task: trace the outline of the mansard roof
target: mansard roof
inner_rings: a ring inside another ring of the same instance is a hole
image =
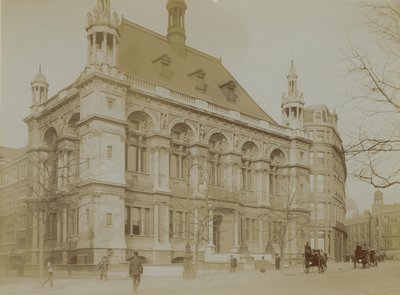
[[[119,69],[128,74],[158,85],[195,97],[199,98],[214,104],[243,113],[274,124],[277,124],[249,95],[240,85],[222,64],[221,60],[197,50],[186,46],[186,58],[181,58],[170,45],[166,37],[151,31],[127,20],[123,19],[120,26]],[[201,68],[206,73],[205,80],[208,89],[204,92],[198,91],[192,81],[189,74],[193,73]],[[171,60],[170,65],[170,71],[171,75],[167,78],[160,73],[160,68],[154,64],[154,60],[164,55],[168,56]],[[227,99],[220,87],[220,86],[233,80],[237,86],[234,90],[237,97],[235,101]]]

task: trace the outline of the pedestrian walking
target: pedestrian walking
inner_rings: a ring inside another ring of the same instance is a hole
[[[139,258],[138,252],[136,251],[132,254],[134,255],[130,260],[129,270],[129,274],[132,278],[133,282],[133,289],[134,293],[137,293],[138,287],[139,287],[141,274],[143,273],[143,266],[141,261]]]
[[[47,278],[43,283],[43,285],[44,287],[47,283],[48,282],[50,283],[50,287],[53,287],[53,279],[54,267],[52,266],[50,261],[49,260],[46,266]]]
[[[276,254],[275,260],[275,264],[276,270],[280,270],[280,265],[281,259],[279,255],[280,254]]]
[[[109,260],[107,256],[103,256],[101,261],[100,272],[100,279],[103,280],[107,280],[108,277],[107,274],[109,266]]]
[[[266,272],[267,264],[266,260],[264,260],[264,256],[263,255],[260,263],[260,272],[264,273]]]
[[[237,263],[237,259],[232,256],[234,255],[230,255],[230,272],[233,273],[236,271]]]

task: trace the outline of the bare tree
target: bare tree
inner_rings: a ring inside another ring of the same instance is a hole
[[[24,200],[27,205],[27,207],[33,218],[33,225],[37,220],[38,242],[38,250],[39,254],[38,261],[40,286],[43,286],[44,276],[44,253],[46,236],[54,238],[55,230],[57,223],[57,214],[60,214],[64,209],[69,210],[75,210],[77,215],[78,209],[83,204],[79,201],[78,188],[80,183],[79,170],[84,166],[80,164],[79,155],[73,157],[67,161],[60,161],[59,152],[54,148],[47,151],[34,151],[29,154],[29,172],[25,180],[28,191],[28,197]],[[78,219],[79,215],[74,216]]]
[[[211,158],[203,157],[195,157],[188,152],[185,162],[186,170],[186,177],[188,182],[186,199],[178,200],[174,207],[185,211],[185,234],[186,238],[193,247],[193,259],[192,263],[193,279],[197,275],[199,259],[199,254],[201,246],[210,243],[210,239],[209,232],[210,228],[214,223],[214,215],[209,212],[214,212],[223,207],[225,201],[238,198],[239,192],[230,192],[220,183],[216,183],[217,174],[218,172],[215,167],[208,164]],[[195,198],[194,193],[193,183],[197,183],[202,196]],[[193,173],[194,169],[197,169],[197,173]],[[197,177],[197,181],[193,180]]]
[[[399,157],[400,145],[400,131],[399,127],[400,111],[399,81],[400,75],[399,69],[400,61],[400,1],[374,1],[363,3],[360,7],[366,19],[365,25],[376,38],[377,51],[371,52],[357,47],[350,42],[349,65],[348,72],[355,78],[357,82],[352,92],[349,104],[356,110],[361,111],[363,116],[359,124],[358,134],[352,138],[345,151],[351,161],[355,163],[357,168],[354,172],[355,177],[372,185],[377,188],[384,188],[400,184],[400,161]]]
[[[308,208],[308,202],[298,194],[298,190],[296,181],[294,181],[295,176],[288,176],[284,178],[281,188],[281,195],[274,203],[272,207],[265,215],[265,221],[270,228],[270,238],[274,243],[278,244],[282,261],[285,257],[285,251],[291,242],[296,240],[300,235],[300,233],[306,234],[310,219],[310,211]]]

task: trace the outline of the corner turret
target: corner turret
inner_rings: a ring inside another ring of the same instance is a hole
[[[35,75],[33,81],[31,82],[32,98],[32,107],[36,107],[42,104],[47,100],[48,96],[48,89],[49,85],[46,80],[45,76],[42,74],[41,70],[41,66],[40,64],[38,73]]]
[[[292,60],[290,69],[287,77],[288,83],[288,94],[284,93],[282,97],[282,102],[281,106],[282,112],[282,121],[284,126],[294,129],[298,129],[303,130],[304,105],[303,93],[299,92],[297,88],[297,82],[298,76]]]
[[[166,7],[168,11],[168,27],[167,38],[171,47],[175,50],[178,55],[182,57],[186,57],[186,46],[185,42],[186,38],[184,20],[185,22],[185,12],[187,7],[184,0],[169,0]]]
[[[120,33],[119,35],[118,27],[120,20],[116,12],[111,15],[110,12],[110,0],[97,0],[97,7],[93,9],[93,11],[88,13],[87,27],[86,27],[88,43],[88,65],[108,65],[112,67],[116,67],[118,63],[119,41]]]

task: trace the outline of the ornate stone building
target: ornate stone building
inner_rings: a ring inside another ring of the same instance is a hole
[[[36,210],[43,199],[56,204],[46,219],[45,232],[39,215],[34,215],[32,221],[32,235],[29,242],[32,263],[36,261],[41,231],[45,233],[45,253],[57,263],[91,264],[99,260],[108,248],[114,249],[113,262],[124,261],[127,249],[136,249],[151,263],[170,263],[184,256],[186,244],[191,245],[201,261],[227,261],[231,253],[246,253],[255,257],[276,248],[271,245],[281,245],[286,257],[300,259],[305,242],[309,240],[310,200],[315,205],[318,197],[332,204],[329,225],[313,226],[314,233],[332,230],[332,245],[337,224],[345,210],[341,202],[345,196],[341,185],[345,178],[345,167],[340,154],[340,140],[336,131],[336,117],[325,111],[320,113],[329,116],[330,122],[309,120],[302,95],[297,88],[297,76],[292,62],[288,77],[288,92],[282,99],[283,127],[262,110],[217,59],[185,45],[185,15],[186,5],[184,0],[168,0],[168,28],[166,37],[110,13],[110,0],[98,0],[96,8],[88,14],[87,33],[87,65],[75,82],[51,97],[47,96],[48,84],[40,70],[32,82],[32,100],[31,113],[25,120],[29,128],[28,157],[28,198],[34,199]],[[315,188],[319,180],[317,167],[309,157],[310,151],[316,155],[319,144],[308,137],[314,124],[331,131],[330,143],[323,149],[331,153],[327,175],[332,172],[332,195],[318,195],[310,187],[310,178]],[[338,181],[334,169],[342,169]],[[317,210],[318,204],[311,211]]]

